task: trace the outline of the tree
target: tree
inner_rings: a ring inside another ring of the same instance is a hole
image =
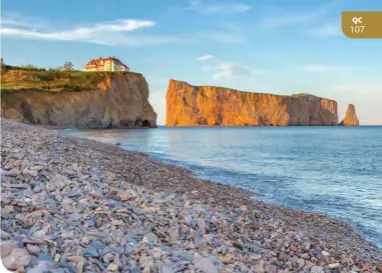
[[[27,70],[36,70],[37,68],[38,67],[32,64],[28,64],[21,66]]]
[[[64,70],[69,70],[69,71],[73,70],[73,66],[72,62],[66,62],[63,67]]]
[[[2,75],[5,71],[6,73],[6,68],[2,57],[1,59],[1,73]]]

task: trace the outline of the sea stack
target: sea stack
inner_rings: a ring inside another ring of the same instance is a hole
[[[349,104],[348,107],[344,120],[339,123],[340,126],[360,126],[359,121],[357,117],[355,107],[353,104]]]
[[[337,101],[319,97],[309,94],[296,94],[291,96],[259,93],[245,92],[227,88],[211,86],[193,86],[185,82],[170,80],[166,98],[166,125],[169,126],[335,126],[338,124],[337,105]]]

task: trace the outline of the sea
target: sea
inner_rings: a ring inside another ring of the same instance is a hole
[[[346,221],[367,239],[382,249],[382,126],[361,126],[359,127],[170,127],[159,127],[154,129],[108,130],[61,130],[64,134],[113,144],[120,143],[123,149],[143,152],[156,159],[192,170],[198,177],[236,186],[264,195],[255,198],[265,202],[283,205],[306,211],[318,213]]]

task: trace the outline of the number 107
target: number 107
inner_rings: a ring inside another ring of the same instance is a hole
[[[358,34],[359,33],[363,33],[363,32],[365,28],[365,26],[350,26],[351,32],[354,33]]]

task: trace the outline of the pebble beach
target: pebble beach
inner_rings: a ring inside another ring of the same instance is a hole
[[[327,273],[382,272],[382,251],[359,235],[348,225],[341,221],[316,214],[254,200],[254,193],[235,187],[197,178],[189,170],[155,161],[142,153],[126,151],[117,146],[63,135],[54,131],[1,118],[1,259],[4,267],[13,272],[49,273],[81,272],[170,273],[180,272],[197,273],[238,272],[279,273],[295,272],[302,273]]]

